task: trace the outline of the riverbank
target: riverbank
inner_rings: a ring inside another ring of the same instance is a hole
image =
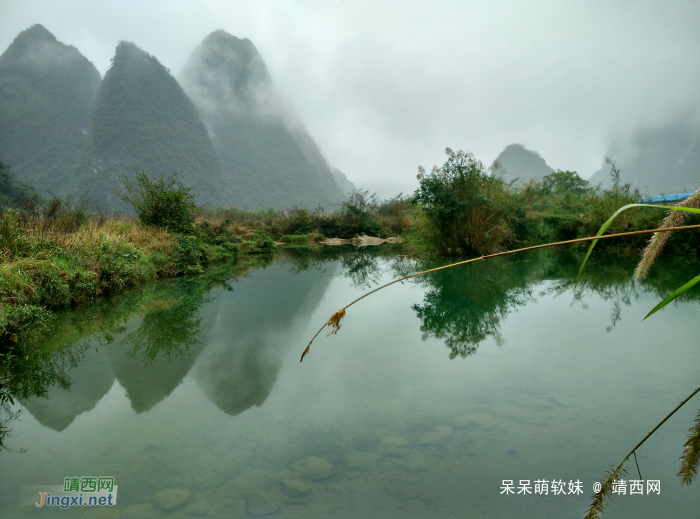
[[[5,353],[14,346],[45,330],[54,311],[80,305],[103,296],[114,294],[151,280],[200,273],[208,265],[224,262],[246,255],[274,254],[277,250],[269,235],[259,230],[232,230],[227,222],[198,221],[188,234],[171,233],[162,228],[144,225],[131,218],[108,219],[100,217],[81,222],[71,211],[57,212],[53,217],[36,220],[21,218],[20,213],[8,209],[0,222],[0,250],[2,254],[0,269],[0,352]]]

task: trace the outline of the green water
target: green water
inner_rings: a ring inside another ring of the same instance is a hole
[[[585,281],[576,291],[572,283],[581,257],[564,252],[509,257],[443,271],[394,286],[351,307],[337,336],[320,335],[302,365],[298,360],[309,339],[331,314],[372,287],[429,265],[400,255],[400,251],[376,248],[369,251],[326,251],[325,255],[288,253],[255,269],[229,264],[203,276],[160,283],[62,316],[50,341],[70,343],[54,359],[57,373],[70,382],[70,390],[54,384],[44,397],[23,398],[0,457],[0,507],[2,517],[129,518],[244,518],[256,513],[278,518],[558,518],[583,516],[595,483],[681,400],[700,384],[698,292],[642,323],[643,316],[660,298],[696,274],[693,269],[663,262],[644,284],[630,278],[635,258],[600,256],[591,263]],[[628,479],[660,480],[660,494],[614,496],[605,517],[697,517],[700,503],[697,484],[682,488],[676,475],[683,443],[700,404],[697,398],[668,421],[638,452],[641,477],[630,464]],[[119,489],[117,506],[110,509],[35,507],[40,486],[63,485],[64,477],[113,476]],[[152,497],[167,489],[182,489],[188,501],[167,511]],[[564,480],[567,494],[534,495],[535,480]],[[530,480],[533,494],[501,495],[502,480]],[[582,481],[583,495],[568,494],[568,481]]]

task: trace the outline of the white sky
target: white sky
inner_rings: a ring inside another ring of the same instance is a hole
[[[684,116],[700,117],[700,1],[614,1],[549,0],[505,1],[355,1],[111,0],[0,0],[0,52],[4,50],[19,32],[39,22],[64,43],[76,46],[104,74],[119,40],[133,41],[177,74],[195,45],[217,28],[252,40],[263,56],[280,91],[293,103],[309,130],[331,162],[357,184],[386,196],[415,189],[416,166],[443,163],[445,146],[470,151],[488,165],[507,144],[518,142],[539,152],[552,168],[576,170],[586,178],[601,166],[609,141],[639,125],[662,124]]]

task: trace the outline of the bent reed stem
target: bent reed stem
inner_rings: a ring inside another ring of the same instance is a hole
[[[585,519],[599,519],[598,512],[602,512],[606,505],[610,493],[612,481],[611,476],[619,474],[621,470],[624,471],[624,464],[628,461],[630,457],[634,455],[636,460],[636,452],[659,428],[700,391],[700,387],[698,387],[660,422],[636,445],[616,468],[609,473],[608,477],[606,477],[600,489],[593,497],[593,501],[584,518]],[[640,469],[637,463],[638,470]]]
[[[300,361],[301,363],[305,356],[309,351],[311,345],[317,337],[326,326],[332,326],[335,328],[334,333],[339,329],[339,321],[344,315],[346,309],[368,296],[378,291],[396,283],[415,277],[441,270],[496,257],[549,247],[613,238],[661,232],[670,232],[678,230],[696,229],[700,228],[700,224],[687,226],[660,228],[597,236],[555,242],[506,251],[478,257],[423,271],[402,277],[372,290],[353,301],[334,314],[329,321],[320,328],[313,337],[302,354]],[[340,318],[335,318],[339,313],[343,313]]]

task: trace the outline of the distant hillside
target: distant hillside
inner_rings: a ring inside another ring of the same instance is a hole
[[[535,151],[527,150],[522,144],[510,144],[499,155],[496,160],[499,166],[497,173],[502,175],[505,180],[509,182],[518,179],[520,182],[525,183],[532,179],[540,181],[546,176],[554,172],[554,170],[546,164],[545,160]]]
[[[330,169],[333,176],[337,184],[344,194],[348,195],[351,192],[357,188],[350,180],[348,180],[345,174],[337,168],[331,166]]]
[[[0,162],[0,207],[19,207],[22,202],[33,196],[36,192],[34,188],[25,183],[18,181],[11,170],[9,165]]]
[[[682,123],[659,128],[644,128],[636,130],[631,136],[628,142],[611,145],[607,155],[621,171],[621,183],[630,183],[633,187],[652,196],[663,194],[673,194],[694,191],[700,184],[700,126]],[[601,183],[605,187],[610,187],[612,183],[610,176],[610,165],[604,164],[589,180],[592,185]]]
[[[101,83],[93,109],[89,166],[84,174],[85,186],[90,189],[90,195],[105,209],[130,209],[114,194],[114,190],[122,188],[118,180],[123,175],[133,177],[135,168],[148,171],[150,177],[178,172],[183,184],[196,187],[197,203],[213,206],[230,205],[230,198],[223,183],[214,148],[194,106],[177,82],[157,59],[130,42],[121,42],[118,46],[110,68]]]
[[[315,207],[318,203],[329,207],[343,199],[344,193],[312,138],[308,134],[295,111],[279,94],[262,58],[253,44],[247,39],[239,39],[223,31],[216,31],[205,38],[190,56],[178,78],[183,87],[198,108],[212,138],[225,179],[224,187],[233,194],[233,203],[246,209],[304,207]]]
[[[90,112],[100,80],[100,73],[76,48],[62,44],[42,25],[35,25],[19,34],[0,58],[0,160],[11,165],[17,178],[34,186],[45,194],[51,191],[58,194],[70,191],[75,183],[87,141],[90,124]]]

